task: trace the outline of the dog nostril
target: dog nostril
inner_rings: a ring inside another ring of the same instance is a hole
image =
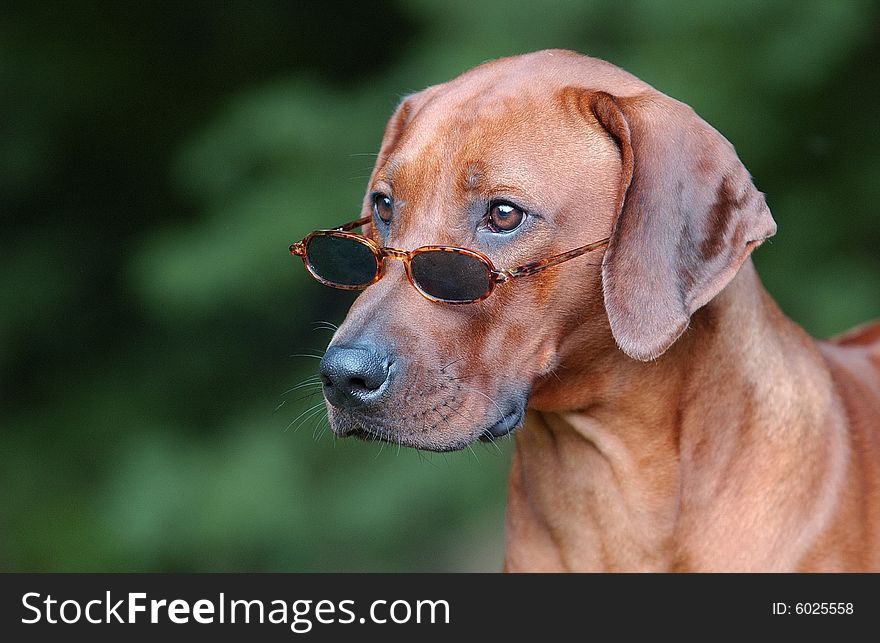
[[[372,387],[369,387],[366,382],[363,378],[352,378],[348,381],[352,387],[367,390],[373,390]]]
[[[335,406],[352,408],[378,399],[382,395],[390,373],[391,360],[383,347],[375,344],[360,344],[349,346],[330,346],[322,359],[320,366],[320,377],[327,400]]]

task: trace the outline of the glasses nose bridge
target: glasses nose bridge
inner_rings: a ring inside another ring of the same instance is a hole
[[[381,254],[382,258],[394,259],[408,264],[410,257],[410,253],[406,251],[387,247],[381,247]]]

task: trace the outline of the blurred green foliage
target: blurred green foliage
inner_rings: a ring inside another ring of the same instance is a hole
[[[0,8],[0,221],[0,570],[387,570],[498,569],[503,548],[502,521],[509,445],[441,456],[335,440],[308,410],[321,396],[307,387],[284,392],[316,372],[316,360],[288,355],[321,352],[330,336],[314,322],[341,320],[352,298],[317,286],[287,256],[286,245],[314,228],[347,220],[356,215],[385,121],[402,95],[448,79],[485,59],[548,47],[570,48],[610,60],[692,106],[734,143],[779,222],[779,235],[755,254],[764,281],[786,312],[817,336],[832,334],[880,313],[880,232],[875,205],[880,199],[879,11],[875,3],[831,0],[736,2],[413,0],[381,3],[196,2],[145,6],[126,3],[24,4]]]

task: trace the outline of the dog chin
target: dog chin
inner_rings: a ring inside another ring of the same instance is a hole
[[[463,449],[477,441],[492,442],[510,435],[522,425],[525,414],[525,403],[517,405],[494,423],[462,436],[445,434],[437,435],[422,433],[413,433],[385,427],[364,417],[357,417],[330,406],[328,414],[331,428],[338,437],[353,437],[366,441],[381,442],[433,452],[449,452]]]

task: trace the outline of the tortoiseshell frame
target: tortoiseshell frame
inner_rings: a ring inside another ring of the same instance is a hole
[[[497,285],[517,277],[533,275],[545,269],[559,264],[607,245],[609,237],[566,252],[511,268],[497,269],[490,259],[479,251],[451,246],[433,245],[425,246],[409,251],[380,246],[367,237],[349,231],[371,222],[372,216],[367,216],[330,230],[320,230],[312,232],[300,241],[289,246],[290,253],[301,258],[308,273],[319,282],[329,287],[346,290],[362,290],[381,279],[384,273],[384,258],[401,260],[404,264],[406,275],[412,286],[423,296],[430,301],[449,304],[466,304],[479,302],[491,295]],[[410,263],[413,257],[421,253],[438,251],[467,255],[480,261],[487,269],[489,277],[487,291],[478,298],[467,300],[448,300],[435,297],[422,290],[412,277]],[[342,285],[326,281],[312,270],[307,258],[306,248],[310,240],[316,236],[342,237],[350,239],[368,247],[375,258],[377,267],[375,277],[368,283],[360,285]]]

